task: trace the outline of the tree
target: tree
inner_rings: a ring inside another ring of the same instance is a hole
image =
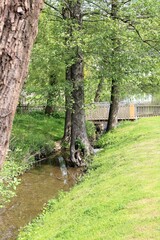
[[[150,0],[146,1],[141,0],[135,1],[125,1],[117,0],[99,1],[85,0],[92,6],[92,10],[89,16],[89,22],[92,22],[95,26],[99,25],[100,31],[93,35],[92,33],[91,38],[94,52],[97,52],[97,58],[100,58],[107,65],[104,65],[105,71],[105,78],[107,78],[111,86],[110,94],[111,92],[109,118],[107,130],[113,129],[117,124],[117,119],[119,100],[135,91],[142,91],[142,85],[143,86],[148,86],[155,73],[155,67],[153,63],[153,59],[156,59],[156,52],[158,49],[156,45],[158,41],[158,36],[156,28],[158,20],[158,14],[159,4],[157,1],[151,2]],[[146,87],[143,90],[145,92]]]
[[[82,29],[82,11],[81,13],[82,8],[81,1],[77,0],[73,2],[68,0],[69,5],[69,9],[67,6],[69,13],[70,28],[69,27],[70,32],[69,33],[70,37],[69,42],[70,47],[72,50],[72,58],[70,59],[72,63],[67,71],[72,84],[71,99],[72,103],[71,122],[71,136],[70,153],[70,157],[71,163],[75,165],[80,166],[84,164],[83,157],[90,154],[93,151],[89,142],[86,130],[85,112],[84,107],[84,66],[83,53],[81,47],[81,42],[80,33]]]
[[[85,122],[84,99],[84,89],[83,58],[83,54],[81,48],[81,38],[80,33],[82,26],[81,1],[72,1],[69,0],[65,1],[47,1],[45,2],[52,10],[56,19],[52,19],[58,21],[61,23],[60,29],[64,32],[61,32],[62,37],[58,44],[63,45],[63,51],[58,55],[62,55],[60,58],[65,66],[65,75],[66,81],[65,86],[65,97],[66,101],[65,105],[66,109],[65,124],[64,136],[63,139],[71,142],[71,148],[70,146],[71,156],[71,161],[73,165],[80,165],[84,163],[82,159],[82,155],[86,155],[90,153],[92,148],[91,147],[87,136]],[[51,95],[49,91],[49,96],[53,97],[53,91]],[[54,70],[52,68],[51,75]]]
[[[62,141],[66,144],[70,144],[71,142],[71,122],[72,102],[71,96],[72,86],[72,51],[71,42],[73,31],[72,27],[71,14],[72,10],[73,12],[72,6],[73,8],[72,2],[69,0],[65,1],[62,1],[62,16],[64,24],[65,40],[64,38],[65,46],[65,52],[66,52],[68,56],[65,57],[65,63],[66,67],[65,72],[66,72],[65,76],[66,76],[65,96],[65,118],[64,133]]]
[[[119,80],[116,75],[118,74],[114,74],[117,70],[116,68],[120,69],[118,68],[120,67],[116,64],[117,56],[118,51],[119,53],[120,44],[119,37],[116,29],[116,31],[113,32],[113,35],[111,39],[112,45],[111,62],[112,62],[111,66],[112,66],[111,70],[113,73],[111,80],[111,94],[110,107],[108,121],[107,127],[107,131],[111,130],[117,126],[118,119],[119,97],[120,93],[119,92]],[[118,0],[112,0],[111,3],[111,19],[114,21],[116,21],[118,12]]]
[[[56,98],[56,94],[57,95],[55,90],[54,87],[54,85],[55,87],[57,83],[57,79],[55,74],[54,73],[50,76],[49,85],[48,94],[47,98],[47,102],[45,108],[45,114],[50,115],[54,112],[54,102]]]
[[[71,83],[72,77],[72,68],[73,67],[69,66],[67,67],[66,68],[66,79],[65,96],[65,120],[64,131],[63,140],[62,138],[63,143],[68,144],[70,144],[71,140],[71,120],[72,104],[71,95],[71,91],[72,81]]]
[[[43,4],[43,0],[35,0],[34,2],[26,0],[22,1],[12,0],[2,1],[0,4],[0,70],[0,169],[4,161],[9,143],[9,141],[12,125],[13,120],[21,89],[23,85],[24,79],[26,78],[30,54],[33,43],[37,33],[38,23],[38,18]]]

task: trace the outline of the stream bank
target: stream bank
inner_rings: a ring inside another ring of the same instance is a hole
[[[75,168],[69,168],[65,169],[64,165],[62,163],[61,167],[55,166],[55,157],[51,158],[51,156],[48,161],[42,162],[34,168],[27,172],[22,175],[21,180],[21,184],[17,188],[16,195],[9,204],[8,203],[4,209],[0,209],[0,240],[15,240],[18,234],[18,230],[23,227],[27,224],[40,213],[42,212],[44,206],[48,201],[48,200],[52,198],[57,197],[59,191],[69,191],[72,186],[76,183],[77,179],[82,173],[81,169]]]

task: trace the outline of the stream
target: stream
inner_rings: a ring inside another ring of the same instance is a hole
[[[27,172],[22,175],[21,180],[21,184],[17,188],[16,192],[16,196],[12,200],[6,207],[0,210],[0,240],[15,240],[17,237],[19,229],[23,227],[39,214],[42,212],[44,205],[48,200],[53,198],[57,196],[59,191],[63,190],[68,191],[76,182],[77,177],[82,174],[81,169],[75,168],[66,168],[62,157],[59,157],[58,159],[60,163],[60,167],[54,166],[50,158],[49,161],[39,165]]]

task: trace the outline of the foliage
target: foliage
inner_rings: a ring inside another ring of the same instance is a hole
[[[64,49],[62,33],[62,23],[56,20],[53,11],[49,8],[45,8],[42,13],[39,24],[39,33],[33,48],[32,53],[28,78],[25,84],[24,89],[24,94],[27,98],[27,102],[31,104],[47,105],[48,94],[52,96],[52,105],[57,106],[63,105],[64,99],[64,91],[65,69],[64,58],[62,57],[64,53]],[[54,83],[52,83],[53,75],[55,79]]]
[[[93,102],[98,83],[101,77],[105,79],[101,96],[101,101],[109,101],[110,97],[111,78],[118,78],[121,92],[120,98],[123,99],[136,93],[146,92],[150,93],[155,91],[155,86],[159,85],[159,39],[159,34],[157,30],[159,27],[158,15],[160,6],[158,2],[155,1],[151,4],[150,0],[145,1],[130,1],[126,3],[118,1],[118,16],[116,21],[113,20],[110,11],[112,1],[105,2],[97,0],[92,2],[88,1],[82,1],[84,14],[83,21],[83,27],[82,31],[77,31],[75,27],[69,21],[63,19],[61,15],[63,7],[63,1],[49,1],[49,4],[56,6],[59,11],[55,11],[49,7],[45,7],[41,16],[39,27],[39,34],[33,49],[29,75],[28,79],[25,85],[25,90],[30,97],[30,100],[38,101],[45,105],[50,92],[52,96],[52,104],[60,106],[64,105],[64,89],[66,88],[65,75],[66,66],[73,64],[75,46],[79,46],[83,51],[85,66],[85,98],[87,103]],[[112,38],[116,34],[119,44],[119,49],[113,60],[112,56],[113,44]],[[50,79],[54,74],[56,78],[56,84],[50,86]],[[72,29],[73,33],[72,40],[68,34],[68,29],[69,25]]]
[[[83,240],[92,239],[99,240],[142,239],[140,240],[149,239],[159,240],[159,225],[160,221],[158,209],[159,209],[160,188],[159,184],[160,178],[159,172],[160,168],[159,157],[158,153],[159,149],[160,127],[160,117],[155,118],[143,119],[136,122],[123,124],[112,133],[112,145],[107,147],[96,156],[93,163],[83,181],[76,186],[68,193],[63,195],[59,198],[49,202],[48,207],[41,216],[22,231],[19,236],[18,240],[44,240],[55,239],[59,240],[63,239],[68,240],[72,239]],[[121,139],[125,138],[127,137],[125,145]],[[132,135],[134,132],[134,138]]]
[[[110,90],[111,80],[116,78],[120,91],[120,100],[132,95],[135,94],[144,92],[151,93],[155,91],[160,82],[159,75],[159,47],[155,43],[160,43],[158,38],[159,34],[156,29],[158,29],[158,21],[157,16],[160,6],[160,4],[155,1],[151,3],[150,1],[143,1],[129,1],[125,2],[119,1],[115,1],[117,4],[117,19],[112,19],[111,10],[110,12],[112,1],[89,1],[88,2],[90,6],[97,14],[90,15],[85,19],[86,33],[87,37],[85,38],[89,53],[87,58],[88,62],[86,63],[92,63],[92,71],[90,75],[90,81],[88,81],[88,92],[90,88],[90,97],[94,91],[95,85],[96,87],[95,74],[99,79],[101,75],[109,82],[104,84],[104,88],[106,91],[106,95],[102,99],[107,99],[108,93]],[[117,50],[113,52],[113,40],[117,41],[115,49]],[[89,85],[91,80],[94,86],[94,87]],[[104,89],[101,95],[104,96]]]
[[[153,96],[153,101],[152,99],[153,104],[155,104],[159,105],[160,103],[160,93],[155,94]]]
[[[23,172],[24,169],[22,165],[21,166],[14,161],[6,161],[4,166],[2,170],[1,169],[0,178],[0,208],[14,196],[15,196],[15,192],[16,188],[19,183],[20,182],[18,178],[17,178],[19,174]]]

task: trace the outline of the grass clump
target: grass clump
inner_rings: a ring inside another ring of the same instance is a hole
[[[121,125],[113,132],[102,137],[104,150],[99,153],[95,158],[93,163],[83,181],[72,189],[69,193],[60,195],[60,197],[49,202],[48,209],[44,211],[40,218],[36,219],[33,223],[27,226],[19,235],[18,240],[70,240],[74,239],[79,240],[144,240],[149,239],[160,240],[160,173],[160,117],[144,119],[131,123],[126,123]]]
[[[52,152],[54,147],[55,141],[60,140],[62,137],[63,133],[64,119],[57,117],[49,117],[41,113],[32,113],[28,114],[18,114],[15,116],[11,138],[9,151],[8,154],[7,159],[1,172],[0,173],[0,208],[7,202],[15,195],[15,189],[19,182],[18,176],[24,172],[25,170],[29,169],[32,164],[35,160],[35,153],[43,153],[48,154]]]

